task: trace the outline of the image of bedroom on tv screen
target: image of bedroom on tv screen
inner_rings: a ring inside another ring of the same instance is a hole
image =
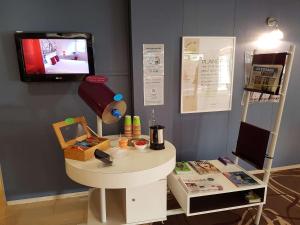
[[[22,41],[24,61],[25,63],[25,69],[27,74],[88,74],[89,72],[88,58],[87,47],[87,43],[85,39],[23,39]]]

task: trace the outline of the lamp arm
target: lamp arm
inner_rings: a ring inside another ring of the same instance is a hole
[[[98,115],[97,117],[97,133],[101,138],[102,136],[102,120]]]

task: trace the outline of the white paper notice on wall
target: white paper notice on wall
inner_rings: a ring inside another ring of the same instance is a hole
[[[215,112],[218,111],[227,111],[231,110],[233,83],[234,62],[235,50],[235,37],[217,37],[193,36],[191,37],[183,37],[182,42],[182,55],[181,88],[181,113]]]
[[[144,77],[144,105],[163,105],[164,103],[164,92],[163,94],[164,88],[164,77],[162,76],[153,76],[149,77]]]
[[[164,44],[143,44],[143,70],[144,92],[144,106],[157,105],[164,105]]]

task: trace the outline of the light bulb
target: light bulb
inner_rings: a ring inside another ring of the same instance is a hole
[[[281,38],[282,40],[283,38],[283,32],[277,28],[272,31],[268,33],[265,33],[260,36],[256,42],[257,47],[261,49],[273,49],[279,46]]]
[[[278,29],[273,30],[270,34],[270,36],[274,39],[280,40],[283,39],[284,35],[282,31],[281,30],[277,28]]]

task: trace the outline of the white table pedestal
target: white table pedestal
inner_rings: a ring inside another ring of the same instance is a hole
[[[158,221],[166,220],[167,212],[166,204],[167,202],[167,184],[166,177],[172,172],[175,167],[176,159],[176,151],[174,146],[169,142],[165,141],[165,149],[157,151],[147,149],[143,152],[129,148],[125,157],[114,159],[112,166],[105,166],[101,161],[94,159],[85,162],[66,159],[66,171],[68,176],[74,181],[92,188],[89,193],[88,216],[87,225],[124,225],[143,224]],[[108,136],[110,140],[116,136]]]

